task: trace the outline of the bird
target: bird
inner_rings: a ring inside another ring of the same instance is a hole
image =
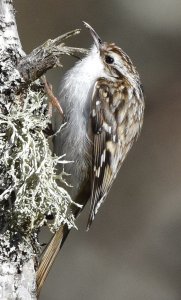
[[[73,161],[73,163],[66,164],[66,172],[71,174],[71,183],[73,187],[71,190],[72,199],[77,203],[82,205],[81,209],[74,206],[72,212],[76,218],[89,200],[90,202],[90,211],[87,224],[88,231],[101,205],[105,200],[122,164],[133,144],[137,139],[140,133],[142,127],[144,114],[144,102],[143,87],[138,73],[129,56],[119,47],[114,43],[103,42],[97,33],[88,23],[84,22],[84,24],[88,29],[93,39],[94,43],[85,57],[77,62],[65,75],[60,85],[59,99],[65,116],[66,124],[57,137],[55,141],[55,152],[60,155],[65,154],[68,161]],[[43,272],[39,271],[39,282],[42,282],[43,274],[48,273],[48,268],[52,265],[53,261],[68,233],[64,228],[60,228],[60,230],[53,236],[46,254],[44,264],[42,268]]]

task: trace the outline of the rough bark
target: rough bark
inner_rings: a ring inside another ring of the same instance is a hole
[[[79,49],[71,47],[67,47],[62,43],[69,37],[80,33],[80,30],[74,30],[64,34],[53,40],[48,40],[47,42],[35,49],[28,55],[20,60],[17,67],[25,82],[25,84],[29,84],[34,81],[45,73],[49,69],[56,67],[62,67],[60,60],[61,56],[66,54],[67,55],[74,55],[77,53],[87,53],[87,50],[83,49]]]
[[[67,38],[80,32],[75,30],[61,36],[56,39],[48,41],[27,55],[23,52],[16,25],[12,0],[0,0],[0,299],[36,299],[36,269],[40,248],[38,241],[37,234],[41,227],[46,223],[53,232],[57,231],[61,225],[67,224],[70,229],[74,224],[74,219],[68,210],[71,200],[67,192],[57,185],[55,170],[56,164],[60,162],[60,158],[54,157],[49,148],[48,141],[44,133],[50,121],[47,105],[48,101],[41,82],[36,80],[49,69],[61,65],[60,60],[63,54],[74,55],[78,52],[85,53],[84,49],[66,47],[63,43]],[[48,224],[47,215],[54,215],[54,221]]]

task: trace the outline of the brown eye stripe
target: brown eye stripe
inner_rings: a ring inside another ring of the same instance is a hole
[[[105,43],[104,52],[105,54],[105,51],[108,56],[110,51],[119,55],[125,63],[127,68],[128,68],[130,72],[134,73],[134,74],[139,76],[137,72],[135,67],[134,67],[132,62],[130,58],[121,48],[117,47],[114,43],[108,44]]]

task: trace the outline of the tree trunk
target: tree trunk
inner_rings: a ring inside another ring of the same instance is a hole
[[[72,55],[78,52],[85,53],[84,49],[67,47],[62,43],[69,37],[80,32],[76,30],[61,36],[54,40],[50,40],[27,55],[23,52],[19,38],[15,20],[12,0],[0,0],[0,299],[36,299],[36,271],[39,255],[41,251],[38,241],[38,233],[41,227],[46,224],[52,232],[56,232],[62,225],[67,224],[70,229],[74,224],[74,219],[68,208],[72,201],[66,191],[57,184],[57,179],[63,176],[55,176],[56,165],[61,159],[53,155],[49,147],[48,138],[45,134],[46,129],[50,126],[51,119],[48,110],[48,98],[44,90],[44,85],[39,79],[47,70],[60,65],[60,58],[63,54]],[[47,215],[54,215],[54,220],[48,225]]]

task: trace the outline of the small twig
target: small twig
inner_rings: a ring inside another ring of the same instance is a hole
[[[62,64],[60,63],[60,59],[62,55],[75,55],[78,53],[86,54],[87,50],[82,48],[68,47],[63,44],[65,40],[72,36],[80,33],[80,29],[76,29],[60,36],[53,40],[49,40],[34,50],[28,55],[22,58],[18,63],[17,68],[23,78],[24,82],[24,87],[40,77],[48,70],[52,68],[57,66],[62,67]],[[21,84],[20,88],[21,90],[22,86]]]
[[[80,33],[80,29],[76,29],[72,31],[71,31],[60,36],[55,39],[54,38],[55,45],[58,45],[68,39],[68,38],[74,36],[72,35],[76,35]]]

